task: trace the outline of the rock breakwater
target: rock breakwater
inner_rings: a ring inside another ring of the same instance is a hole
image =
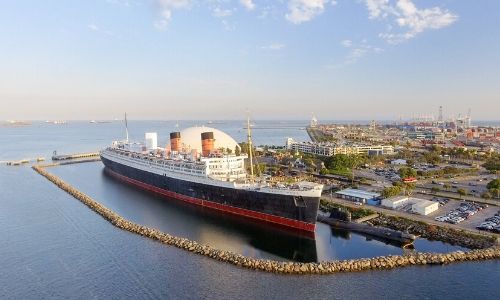
[[[374,270],[391,269],[404,266],[434,264],[440,265],[464,261],[495,259],[500,259],[500,247],[492,247],[484,249],[473,250],[465,252],[459,251],[444,254],[430,253],[420,253],[409,255],[397,255],[358,259],[312,263],[286,262],[252,258],[231,252],[218,249],[183,238],[174,236],[156,229],[140,225],[125,219],[116,213],[70,185],[58,177],[48,172],[41,166],[34,165],[34,170],[87,206],[115,226],[121,229],[182,249],[220,261],[249,269],[282,274],[330,274],[340,272],[354,272],[368,270]]]
[[[497,245],[497,237],[490,235],[485,235],[475,234],[467,231],[445,227],[412,220],[406,218],[390,216],[381,214],[378,218],[370,220],[371,223],[377,226],[387,227],[395,230],[404,231],[421,236],[421,237],[432,240],[437,240],[472,249],[482,249],[491,247]]]

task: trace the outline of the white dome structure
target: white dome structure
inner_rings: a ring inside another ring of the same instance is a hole
[[[209,127],[202,126],[200,127],[191,127],[184,129],[180,132],[182,145],[192,150],[195,149],[200,153],[202,152],[201,134],[205,132],[213,132],[214,138],[215,139],[214,146],[215,149],[224,148],[229,148],[234,152],[235,147],[239,147],[238,143],[229,135],[217,129]]]

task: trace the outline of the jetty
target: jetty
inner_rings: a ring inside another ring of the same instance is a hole
[[[53,161],[59,161],[68,160],[86,158],[90,158],[97,157],[101,154],[98,152],[90,152],[84,153],[68,154],[58,155],[56,151],[54,151],[52,158]]]
[[[11,166],[18,166],[30,163],[31,162],[41,162],[45,161],[45,157],[38,157],[36,158],[32,158],[16,160],[6,161],[0,161],[1,164],[5,163],[6,165]]]

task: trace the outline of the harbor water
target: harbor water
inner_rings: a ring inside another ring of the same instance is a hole
[[[421,266],[386,271],[340,274],[325,276],[284,276],[252,271],[225,264],[152,241],[117,229],[26,166],[10,167],[2,165],[0,169],[0,219],[2,246],[0,250],[0,299],[86,298],[213,298],[222,299],[285,298],[340,299],[365,297],[406,299],[439,298],[470,298],[495,299],[500,292],[500,263],[496,261],[463,263],[446,266]],[[55,167],[48,170],[55,174],[129,220],[220,248],[255,257],[296,261],[317,261],[366,257],[404,253],[400,247],[353,233],[331,229],[320,223],[314,237],[305,236],[256,222],[244,220],[173,201],[129,187],[107,176],[100,162]],[[64,126],[40,123],[19,127],[0,127],[0,161],[37,157],[41,156],[50,157],[53,150],[63,153],[94,151],[106,146],[113,140],[123,138],[123,126],[119,122],[105,123],[70,122]],[[256,145],[283,145],[287,136],[306,141],[305,122],[256,122],[253,133]],[[159,132],[159,143],[165,143],[176,122],[148,121],[131,121],[129,127],[131,138],[142,139],[144,132]],[[178,122],[181,128],[203,124],[221,129],[240,141],[246,139],[242,121],[204,123],[205,122]],[[414,247],[419,251],[447,252],[461,248],[439,242],[418,240]],[[408,287],[395,290],[393,286]]]

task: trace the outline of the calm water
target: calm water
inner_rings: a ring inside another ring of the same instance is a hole
[[[267,274],[241,269],[163,245],[117,229],[27,167],[12,167],[0,166],[0,235],[2,243],[0,250],[0,298],[126,298],[219,298],[223,299],[246,298],[360,298],[369,295],[376,298],[470,298],[495,299],[500,292],[500,262],[466,263],[443,267],[417,267],[388,271],[326,276],[286,276]],[[215,213],[148,194],[122,184],[103,174],[101,163],[88,163],[54,168],[50,170],[130,220],[218,247],[251,256],[287,260],[313,261],[340,258],[349,258],[404,253],[400,248],[356,234],[333,230],[319,223],[315,237],[305,237],[257,223]],[[119,123],[96,124],[71,123],[60,126],[41,124],[17,128],[0,127],[0,160],[50,155],[52,150],[69,153],[79,151],[94,150],[107,145],[111,139],[121,138],[122,130]],[[254,129],[256,143],[282,145],[286,136],[307,139],[302,123],[294,122],[276,129]],[[144,131],[158,131],[161,137],[167,136],[174,126],[172,122],[130,122],[131,135],[140,138]],[[443,243],[418,240],[415,248],[420,251],[449,251],[457,248]],[[210,125],[228,132],[238,140],[243,140],[245,135],[240,122]],[[181,127],[192,125],[181,121]],[[261,143],[257,139],[258,134],[262,136]]]

